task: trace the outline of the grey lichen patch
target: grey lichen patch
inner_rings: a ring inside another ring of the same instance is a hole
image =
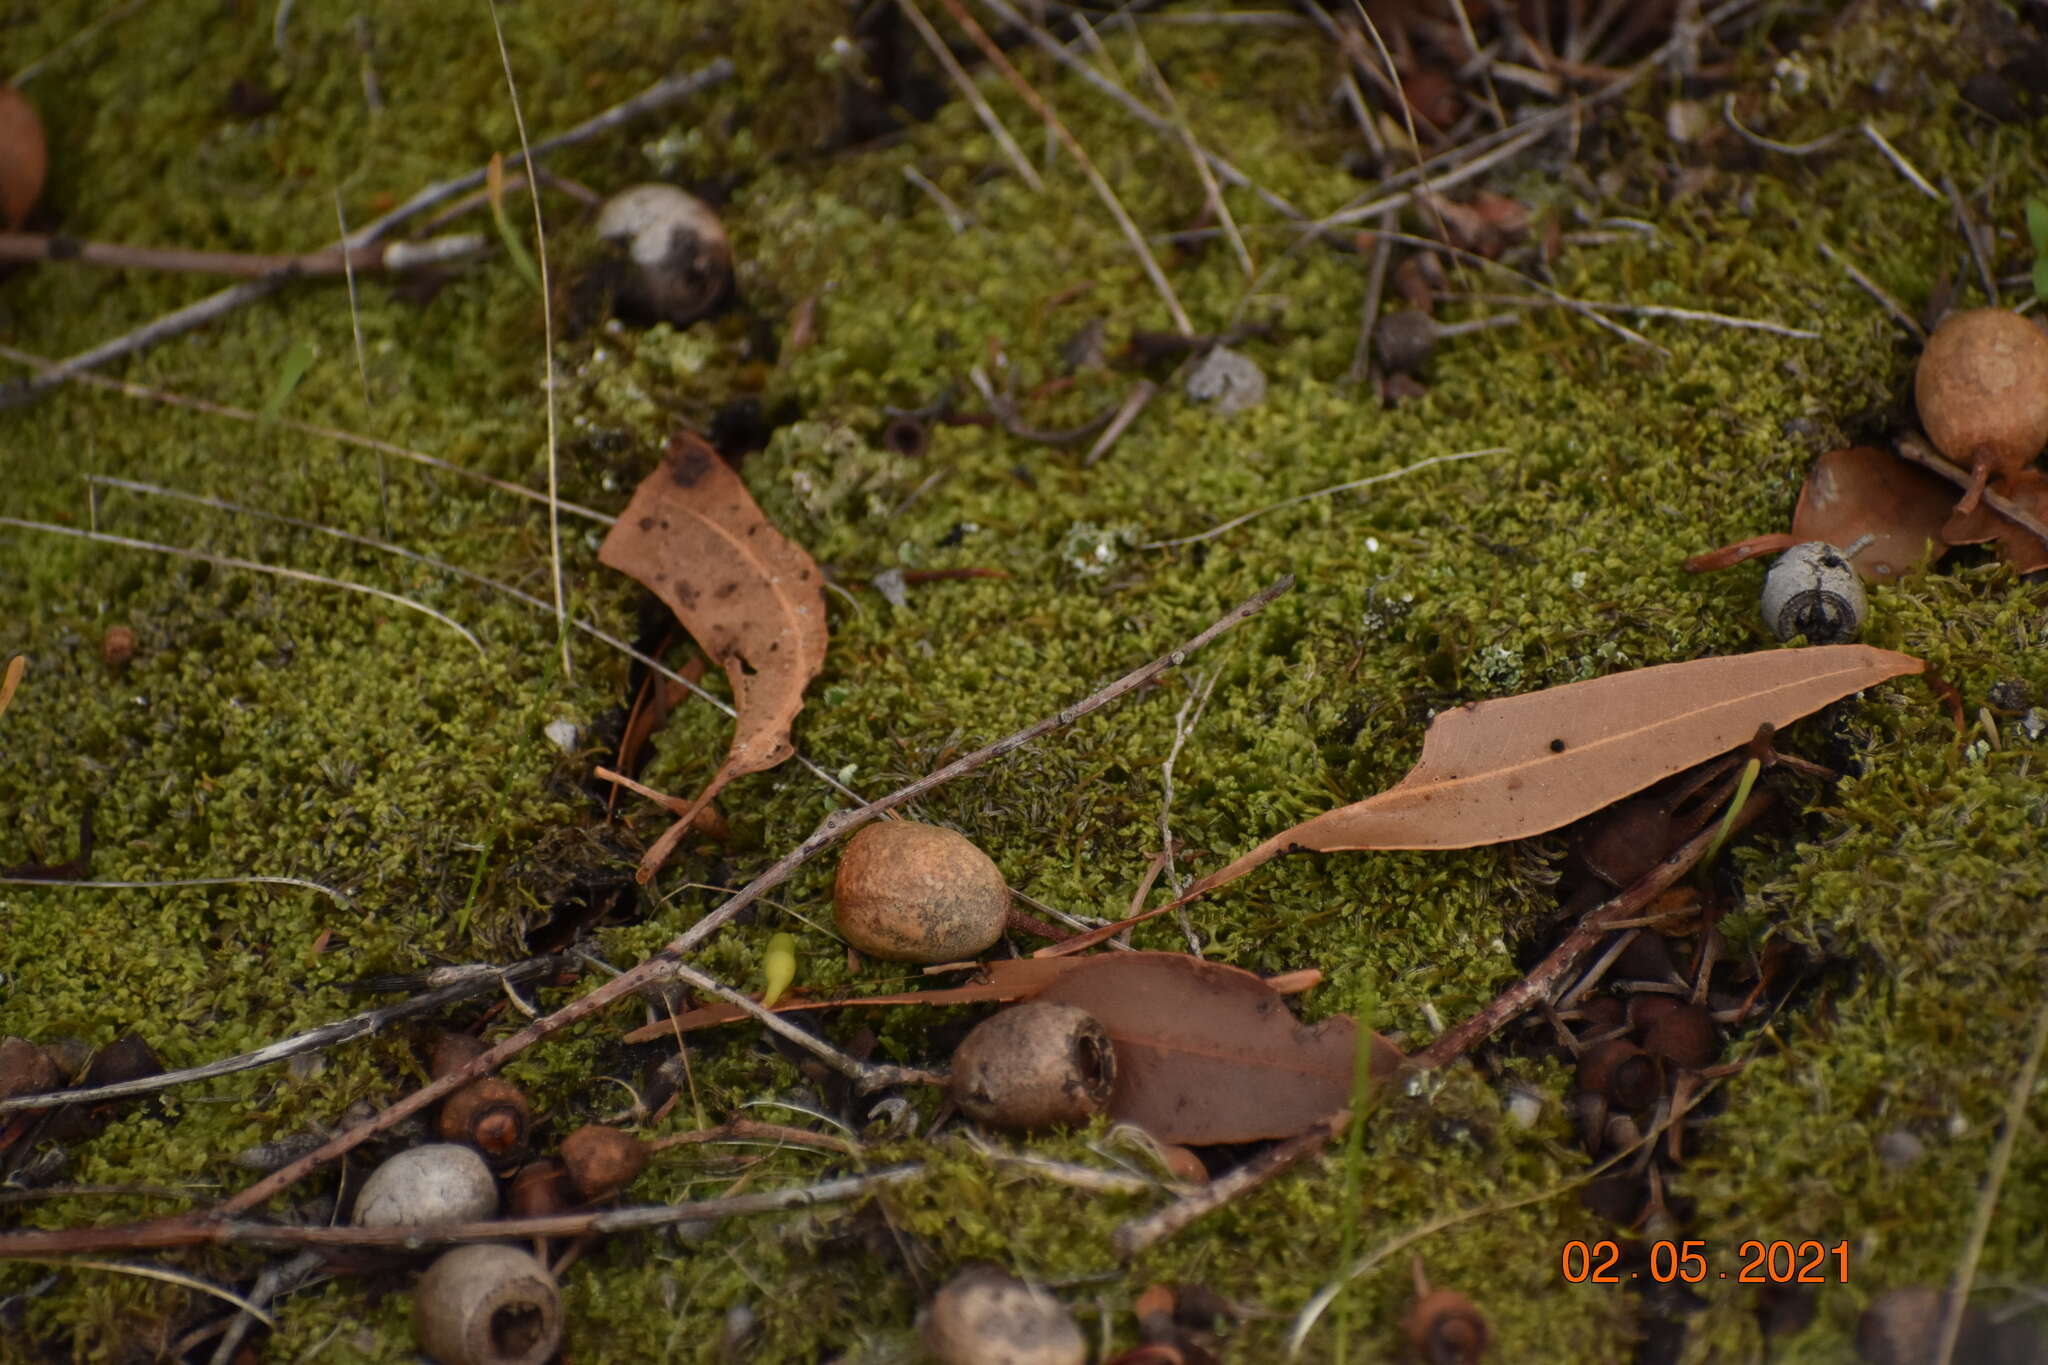
[[[1170,646],[1284,571],[1300,586],[1160,685],[922,800],[914,814],[967,832],[1021,891],[1080,914],[1121,914],[1158,844],[1162,765],[1196,676],[1217,675],[1210,704],[1177,759],[1170,822],[1187,871],[1400,777],[1433,712],[1476,698],[1769,643],[1754,615],[1758,565],[1689,579],[1686,553],[1784,525],[1810,457],[1902,419],[1911,353],[1879,309],[1815,248],[1824,239],[1916,310],[1959,258],[1950,207],[1915,193],[1864,139],[1800,160],[1672,145],[1647,86],[1577,168],[1559,145],[1491,177],[1572,234],[1546,282],[1569,296],[1756,315],[1822,333],[1819,341],[1622,315],[1656,350],[1551,307],[1439,347],[1421,399],[1386,410],[1346,387],[1367,258],[1308,244],[1248,195],[1231,199],[1263,272],[1254,291],[1226,249],[1156,247],[1197,325],[1255,324],[1236,345],[1267,375],[1266,401],[1226,421],[1168,386],[1098,465],[982,425],[938,425],[919,459],[882,447],[883,407],[980,409],[966,372],[978,364],[1034,428],[1076,426],[1129,391],[1125,368],[1062,373],[1061,346],[1097,321],[1112,360],[1167,314],[1082,179],[1057,159],[1033,195],[959,103],[888,141],[827,154],[841,102],[843,6],[812,3],[507,13],[529,126],[551,131],[720,51],[740,65],[732,87],[557,164],[600,189],[662,173],[727,186],[743,311],[683,333],[588,329],[559,347],[563,495],[613,511],[680,421],[701,425],[737,396],[791,417],[741,469],[761,507],[835,575],[832,652],[795,730],[804,753],[875,794],[1045,713]],[[566,714],[591,728],[623,700],[625,661],[580,638],[564,680],[551,615],[428,567],[274,524],[108,491],[100,528],[382,586],[460,619],[486,648],[385,601],[23,531],[0,538],[0,651],[31,655],[27,685],[0,723],[0,865],[68,859],[90,802],[101,878],[297,875],[340,889],[0,890],[0,1032],[106,1040],[136,1029],[176,1066],[230,1053],[360,1008],[356,978],[508,956],[573,884],[624,876],[663,818],[630,799],[614,840],[545,727]],[[1946,1280],[2039,989],[2044,868],[2035,738],[1965,761],[1932,693],[1912,683],[1881,687],[1787,741],[1853,762],[1790,841],[1736,850],[1735,949],[1787,938],[1844,964],[1753,1048],[1678,1179],[1699,1237],[1851,1240],[1854,1268],[1786,1358],[1839,1359],[1860,1304],[1889,1285]],[[1365,1206],[1344,1208],[1340,1165],[1306,1167],[1120,1269],[1108,1233],[1151,1200],[1077,1195],[949,1142],[891,1141],[865,1158],[929,1165],[861,1213],[824,1209],[602,1248],[568,1275],[569,1338],[644,1360],[701,1352],[735,1303],[760,1315],[762,1359],[906,1351],[920,1286],[979,1256],[1123,1306],[1146,1282],[1186,1279],[1285,1314],[1334,1273],[1347,1216],[1367,1249],[1425,1221],[1558,1187],[1586,1170],[1558,1105],[1522,1129],[1492,1079],[1460,1067],[1427,1095],[1387,1096],[1367,1130]],[[53,135],[52,203],[80,235],[255,251],[327,240],[337,183],[352,222],[515,141],[489,29],[472,13],[370,20],[384,112],[365,108],[352,8],[300,3],[277,52],[267,17],[204,27],[144,6],[35,88]],[[340,290],[309,284],[130,363],[134,381],[260,408],[294,342],[317,350],[284,415],[399,442],[497,477],[546,484],[538,300],[496,260],[412,304],[371,280],[360,291],[368,403]],[[71,386],[4,420],[13,515],[86,525],[81,471],[150,480],[400,543],[546,598],[551,574],[546,513],[446,474],[320,438]],[[1516,977],[1512,945],[1550,911],[1531,849],[1285,858],[1192,911],[1209,953],[1259,971],[1322,967],[1308,1017],[1371,1005],[1370,1024],[1418,1046]],[[74,1151],[67,1181],[186,1191],[27,1203],[24,1225],[59,1226],[157,1214],[247,1182],[234,1153],[396,1098],[421,1079],[415,1038],[396,1032],[331,1053],[323,1069],[234,1076],[127,1113]],[[1953,101],[1980,47],[1947,16],[1863,10],[1799,52],[1746,122],[1792,143],[1871,117],[1914,164],[1964,185],[2023,185],[2040,157],[2040,124],[1991,127]],[[1202,137],[1304,208],[1327,212],[1361,190],[1340,168],[1354,135],[1323,100],[1336,58],[1308,35],[1159,26],[1146,36]],[[1429,1276],[1473,1295],[1514,1359],[1607,1359],[1627,1349],[1633,1299],[1556,1294],[1555,1248],[1613,1232],[1564,1192],[1426,1238]],[[1919,654],[1972,703],[2014,679],[2042,701],[2041,590],[1969,551],[1939,572],[1873,591],[1868,641]],[[733,845],[687,845],[635,922],[596,932],[608,961],[638,961],[817,824],[836,798],[790,764],[723,794]],[[544,1147],[584,1120],[625,1121],[660,1052],[614,1041],[654,1015],[636,1003],[520,1058]],[[17,345],[68,354],[204,293],[193,280],[43,269],[0,289]],[[57,1354],[109,1360],[197,1320],[183,1290],[74,1272],[25,1304],[29,1334]],[[1185,159],[1025,53],[1019,57],[1149,230],[1195,222],[1204,192]],[[703,968],[751,985],[767,930],[795,932],[806,987],[908,990],[914,980],[848,959],[830,934],[830,854],[705,948]],[[411,1351],[401,1307],[343,1279],[290,1300],[273,1351],[398,1361]],[[821,1104],[815,1082],[745,1029],[693,1044],[695,1097],[713,1122],[752,1100]],[[638,591],[595,565],[602,525],[562,519],[570,608],[630,636]],[[691,702],[663,728],[645,780],[687,794],[716,769],[731,723]],[[898,1010],[824,1021],[836,1038],[872,1026],[879,1057],[923,1063],[975,1013]],[[755,1149],[676,1148],[641,1177],[634,1199],[703,1198],[729,1186]],[[1691,1321],[1691,1360],[1744,1358],[1758,1350],[1753,1298],[1731,1286]],[[1350,1289],[1358,1349],[1391,1354],[1408,1271],[1399,1256]],[[1194,546],[1139,548],[1429,456],[1502,450],[1277,509]],[[2039,1218],[1996,1221],[1982,1276],[2010,1282],[2043,1261]],[[844,1172],[824,1154],[788,1149],[748,1169],[755,1190]],[[904,611],[856,585],[891,567],[1007,574],[910,583]],[[216,101],[253,71],[284,95],[277,113],[240,124]],[[60,4],[13,28],[23,52],[53,49],[86,15]],[[211,1251],[167,1258],[225,1283],[248,1277],[252,1259]],[[1904,1171],[1875,1162],[1875,1137],[1903,1126],[1928,1152]],[[2009,1210],[2040,1202],[2038,1144],[2008,1177]],[[111,623],[136,629],[137,659],[110,674],[97,645]],[[1243,1359],[1271,1358],[1281,1323],[1257,1318],[1232,1343]],[[802,302],[815,299],[811,346],[765,349]],[[915,166],[973,218],[958,234],[903,168]],[[1100,1133],[1046,1140],[1042,1154],[1093,1164]],[[1528,294],[1528,284],[1474,265],[1458,289]],[[563,264],[580,249],[573,208],[548,199]],[[1022,102],[992,79],[983,88],[1014,130],[1033,126]],[[1138,930],[1141,947],[1181,945],[1171,917]],[[1774,56],[1745,57],[1745,89],[1771,86]],[[1569,1079],[1547,1065],[1514,1078],[1557,1096]],[[0,1296],[34,1287],[46,1272],[5,1267]]]

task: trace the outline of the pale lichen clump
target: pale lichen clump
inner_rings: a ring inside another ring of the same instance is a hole
[[[1237,344],[1268,377],[1265,401],[1226,421],[1168,388],[1096,466],[981,425],[939,425],[920,459],[881,447],[882,407],[925,408],[1000,349],[1019,395],[1058,375],[1061,344],[1100,319],[1110,355],[1165,314],[1097,203],[1063,162],[1040,197],[1015,181],[964,106],[887,143],[826,154],[837,95],[815,66],[843,25],[842,5],[561,7],[509,33],[532,128],[563,128],[680,64],[730,52],[739,82],[647,128],[564,155],[561,172],[606,187],[665,173],[727,184],[743,311],[683,333],[591,330],[563,342],[564,496],[614,511],[678,420],[704,425],[733,397],[791,417],[741,469],[764,509],[850,587],[891,566],[1006,573],[909,585],[905,609],[835,599],[832,655],[795,732],[803,751],[873,794],[1089,691],[1287,570],[1301,586],[1195,664],[1222,676],[1175,769],[1174,837],[1212,859],[1399,777],[1433,708],[1652,663],[1764,646],[1753,575],[1683,576],[1684,554],[1784,522],[1810,457],[1900,409],[1913,359],[1881,312],[1809,244],[1824,237],[1914,307],[1957,258],[1949,207],[1907,192],[1874,150],[1722,170],[1669,143],[1649,88],[1614,118],[1640,145],[1584,179],[1552,158],[1490,178],[1564,224],[1627,216],[1657,229],[1560,254],[1550,283],[1571,295],[1778,315],[1821,341],[1638,320],[1662,356],[1551,309],[1438,347],[1420,400],[1385,410],[1346,387],[1366,257],[1304,248],[1264,209],[1233,199],[1268,277],[1250,314],[1275,326]],[[488,657],[416,615],[298,586],[10,530],[0,646],[34,664],[0,731],[0,864],[64,861],[93,802],[102,878],[300,874],[350,896],[227,888],[126,892],[0,890],[0,1034],[145,1034],[173,1066],[237,1051],[358,1008],[344,982],[446,962],[509,958],[569,889],[624,883],[635,850],[594,828],[581,764],[547,736],[556,718],[601,718],[622,699],[624,662],[579,640],[575,681],[559,678],[549,616],[419,566],[242,519],[104,493],[101,527],[376,583],[451,613],[480,634]],[[1737,849],[1733,950],[1788,936],[1844,963],[1774,1029],[1681,1174],[1697,1237],[1853,1240],[1856,1267],[1787,1358],[1837,1359],[1859,1304],[1884,1286],[1946,1282],[2037,988],[2010,966],[2043,955],[2038,735],[2002,720],[2003,747],[1964,764],[1925,692],[1891,686],[1792,736],[1856,768],[1808,819],[1811,842]],[[351,9],[299,4],[278,56],[267,23],[206,29],[147,7],[108,27],[92,57],[40,88],[66,227],[105,238],[254,251],[327,239],[336,182],[355,218],[515,142],[487,29],[470,13],[373,26],[384,113],[366,112]],[[319,351],[284,415],[363,431],[531,486],[545,483],[537,300],[502,262],[467,272],[425,305],[363,289],[368,406],[340,291],[306,286],[132,362],[128,378],[259,408],[295,340]],[[80,468],[174,485],[392,540],[532,591],[548,572],[545,514],[444,475],[292,433],[71,387],[0,420],[21,461],[9,513],[81,524]],[[1515,850],[1285,859],[1195,910],[1212,954],[1255,970],[1324,969],[1306,1014],[1357,1009],[1414,1044],[1488,1000],[1516,971],[1505,950],[1550,909]],[[649,1360],[697,1348],[739,1302],[760,1315],[762,1359],[909,1346],[913,1279],[824,1210],[600,1250],[564,1281],[566,1335]],[[1119,910],[1158,845],[1159,769],[1191,682],[1184,674],[920,802],[919,817],[966,831],[1030,895],[1092,915]],[[67,1180],[152,1190],[244,1184],[235,1152],[391,1099],[419,1079],[404,1037],[358,1042],[299,1073],[247,1073],[127,1114],[77,1150]],[[1771,137],[1797,143],[1886,98],[1911,105],[1893,141],[1961,185],[2022,182],[2040,127],[1985,128],[1951,103],[1967,58],[1944,19],[1886,10],[1845,21],[1802,50],[1765,110]],[[1532,1192],[1583,1173],[1559,1107],[1516,1125],[1504,1090],[1460,1068],[1426,1096],[1389,1096],[1366,1130],[1366,1246],[1446,1212]],[[1319,98],[1332,58],[1307,35],[1161,27],[1146,36],[1204,138],[1296,203],[1334,208],[1358,189],[1338,167],[1353,134]],[[934,1267],[990,1258],[1054,1283],[1110,1266],[1107,1231],[1147,1203],[1008,1178],[967,1149],[895,1140],[870,1158],[930,1163],[879,1207]],[[1555,1296],[1550,1247],[1612,1233],[1566,1193],[1430,1237],[1430,1276],[1471,1293],[1516,1359],[1603,1359],[1631,1329],[1633,1299]],[[1107,1295],[1183,1278],[1283,1312],[1299,1306],[1337,1262],[1340,1168],[1305,1168],[1141,1258]],[[1972,700],[2009,679],[2048,699],[2038,586],[1965,555],[1947,569],[1874,592],[1867,641],[1915,653]],[[790,765],[722,796],[734,845],[678,860],[648,920],[597,930],[610,961],[636,961],[717,899],[694,884],[746,877],[832,809],[824,786]],[[17,345],[73,352],[198,295],[191,281],[49,268],[0,285]],[[1201,211],[1201,184],[1177,154],[1020,53],[1144,225],[1180,225]],[[512,1068],[546,1137],[607,1117],[659,1052],[622,1054],[615,1016],[532,1050]],[[190,1308],[181,1289],[79,1274],[25,1300],[33,1339],[101,1360]],[[851,985],[828,917],[829,861],[707,946],[699,966],[749,981],[767,927],[797,934],[806,986]],[[404,1307],[344,1279],[290,1300],[275,1351],[406,1359]],[[816,1101],[792,1065],[737,1028],[704,1037],[693,1077],[712,1120],[747,1100]],[[730,722],[688,703],[667,722],[645,779],[689,792],[715,768]],[[596,526],[569,519],[564,546],[575,608],[630,636],[635,591],[594,564]],[[1491,445],[1508,451],[1276,511],[1195,547],[1138,548],[1361,475]],[[1247,287],[1226,251],[1166,258],[1185,307],[1221,328]],[[1756,1354],[1754,1302],[1731,1289],[1689,1321],[1695,1359]],[[1074,426],[1124,395],[1131,375],[1105,368],[1028,407],[1033,426]],[[1392,1263],[1350,1291],[1374,1353],[1395,1351],[1407,1269]],[[930,1062],[932,1028],[972,1016],[905,1010],[869,1016],[883,1057]],[[171,1201],[142,1194],[21,1206],[36,1227],[164,1213]],[[2023,1218],[1995,1222],[1982,1276],[2013,1280],[2048,1252]],[[632,1197],[689,1198],[720,1170],[663,1154]],[[279,112],[238,124],[214,106],[250,70],[281,84]],[[814,297],[816,342],[773,358],[756,341]],[[20,49],[54,48],[88,8],[61,4],[30,16]],[[1895,1127],[1919,1135],[1928,1155],[1900,1172],[1871,1166],[1873,1139]],[[824,1158],[786,1150],[761,1169],[756,1188],[815,1179]],[[915,165],[974,218],[962,233],[902,177]],[[136,657],[110,676],[97,642],[115,619],[136,629]],[[1261,1318],[1237,1340],[1247,1359],[1270,1356],[1281,1328]],[[195,1252],[180,1267],[231,1281],[249,1262]],[[46,1271],[0,1266],[0,1296],[34,1288]],[[1514,1079],[1555,1096],[1567,1082],[1547,1063]],[[1097,1162],[1083,1137],[1052,1137],[1046,1154]],[[1013,129],[1032,124],[1020,101],[988,85]],[[1176,946],[1168,920],[1138,942]]]

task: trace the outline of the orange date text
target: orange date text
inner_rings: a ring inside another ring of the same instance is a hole
[[[1610,1240],[1565,1242],[1559,1263],[1563,1279],[1569,1283],[1616,1284],[1643,1282],[1696,1284],[1711,1281],[1763,1284],[1809,1284],[1848,1283],[1849,1253],[1846,1239],[1830,1246],[1817,1241],[1751,1240],[1739,1243],[1732,1259],[1711,1252],[1704,1240],[1657,1241],[1647,1244],[1647,1263],[1640,1243],[1626,1250],[1621,1243]]]

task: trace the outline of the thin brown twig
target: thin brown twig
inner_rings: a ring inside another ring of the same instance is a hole
[[[720,906],[643,962],[554,1013],[541,1018],[468,1063],[448,1073],[223,1202],[212,1216],[229,1219],[258,1207],[330,1161],[401,1122],[476,1077],[491,1071],[537,1042],[670,975],[670,967],[830,845],[880,815],[1057,729],[1070,724],[1140,687],[1256,613],[1294,584],[1289,574],[1234,607],[1179,647],[1128,673],[1088,697],[855,810],[832,812],[806,839]],[[0,1237],[0,1253],[8,1243]]]
[[[288,278],[335,275],[353,271],[398,273],[465,260],[481,254],[488,245],[482,234],[466,233],[415,242],[376,242],[347,248],[332,246],[304,255],[235,253],[173,248],[146,247],[81,240],[61,234],[0,232],[0,261],[73,263],[97,266],[261,278],[276,275]]]
[[[648,1141],[643,1146],[651,1154],[676,1146],[737,1141],[768,1141],[815,1148],[851,1156],[858,1153],[860,1146],[848,1139],[789,1126],[739,1118],[731,1118],[717,1127],[668,1134]]]
[[[1304,1132],[1279,1143],[1187,1195],[1148,1214],[1120,1225],[1112,1235],[1112,1244],[1120,1257],[1128,1260],[1245,1193],[1263,1185],[1321,1149],[1348,1126],[1351,1116],[1348,1108],[1318,1121]]]
[[[76,376],[218,318],[270,294],[298,276],[291,274],[271,274],[234,286],[162,316],[122,336],[59,361],[29,379],[0,388],[0,409],[19,405]],[[536,157],[587,140],[654,109],[661,108],[731,78],[737,70],[731,59],[720,57],[694,73],[666,78],[643,92],[550,139],[542,140],[516,159],[522,170]],[[377,242],[399,224],[484,183],[488,171],[480,169],[421,190],[408,200],[359,229],[336,247],[349,248]]]
[[[1542,1000],[1548,1000],[1557,987],[1605,937],[1614,921],[1631,918],[1692,868],[1715,841],[1719,826],[1710,825],[1682,844],[1637,881],[1583,917],[1577,926],[1538,966],[1478,1012],[1406,1059],[1408,1068],[1423,1072],[1449,1064]],[[1759,816],[1771,801],[1769,792],[1757,792],[1737,816],[1738,825]]]
[[[1863,271],[1824,240],[1815,243],[1823,255],[1843,269],[1855,283],[1880,304],[1891,317],[1916,341],[1925,344],[1926,333],[1917,320]]]
[[[462,969],[462,975],[443,985],[394,1004],[374,1008],[268,1044],[248,1052],[201,1065],[116,1083],[0,1099],[0,1113],[55,1107],[62,1104],[95,1103],[154,1092],[250,1070],[309,1053],[321,1051],[374,1034],[394,1022],[438,1010],[456,1001],[498,990],[501,983],[534,979],[558,971],[566,959],[551,954],[500,967],[476,965]]]
[[[1955,465],[1938,453],[1917,433],[1904,433],[1894,440],[1894,449],[1903,458],[1941,476],[1961,488],[1967,488],[1972,481],[1972,473]],[[2048,524],[2027,509],[1987,487],[1980,495],[1980,500],[1999,514],[2048,543]]]

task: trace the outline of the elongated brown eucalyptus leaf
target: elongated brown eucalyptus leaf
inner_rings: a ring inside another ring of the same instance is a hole
[[[686,432],[676,435],[659,466],[640,485],[600,549],[600,561],[639,580],[663,599],[702,650],[729,674],[737,716],[734,737],[724,763],[685,813],[645,854],[637,876],[646,883],[688,828],[696,811],[735,777],[772,768],[795,752],[789,729],[802,706],[804,690],[823,665],[828,637],[821,573],[809,555],[770,525],[737,475],[704,440]]]
[[[1113,1121],[1135,1123],[1160,1141],[1194,1145],[1282,1138],[1302,1132],[1352,1102],[1358,1029],[1352,1019],[1340,1015],[1309,1027],[1298,1022],[1272,987],[1252,973],[1182,954],[1132,951],[1075,961],[1035,999],[1078,1006],[1093,1015],[1112,1039],[1117,1061],[1116,1083],[1106,1111]],[[1390,1077],[1402,1061],[1397,1048],[1373,1034],[1370,1070],[1376,1081]]]
[[[1923,670],[1917,658],[1864,645],[1837,645],[1768,651],[1650,667],[1519,696],[1475,702],[1437,716],[1425,736],[1421,758],[1395,788],[1311,819],[1273,837],[1190,887],[1182,900],[1213,890],[1283,852],[1379,849],[1456,849],[1506,841],[1554,830],[1751,739],[1765,722],[1779,729],[1837,699],[1889,678]]]

